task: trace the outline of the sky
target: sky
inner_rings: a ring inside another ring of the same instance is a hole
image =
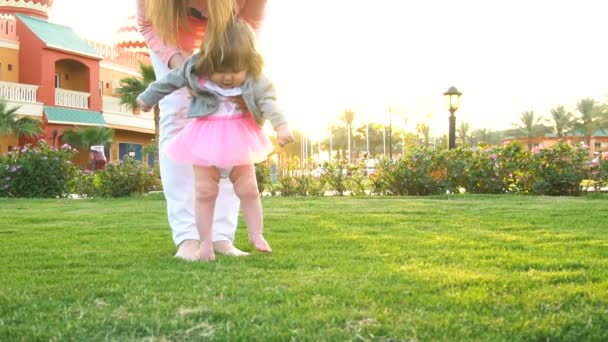
[[[608,1],[604,0],[424,0],[268,0],[266,16],[259,40],[259,47],[265,57],[267,74],[276,83],[279,99],[293,127],[304,130],[312,137],[322,138],[327,135],[325,127],[338,122],[340,114],[347,109],[355,111],[355,126],[370,121],[388,123],[390,107],[393,125],[413,132],[417,123],[429,123],[433,135],[439,136],[447,133],[449,111],[444,92],[452,85],[463,93],[460,107],[456,113],[457,123],[468,122],[473,129],[484,128],[495,130],[511,128],[525,110],[550,119],[550,109],[562,105],[573,112],[581,98],[592,98],[603,103],[608,102],[608,46],[606,42]],[[56,0],[49,20],[69,26],[85,37],[110,42],[116,30],[134,10],[134,0]],[[82,13],[95,13],[86,18]]]

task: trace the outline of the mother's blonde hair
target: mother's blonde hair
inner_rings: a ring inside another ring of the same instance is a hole
[[[177,45],[178,40],[178,33],[180,29],[185,30],[191,29],[188,24],[187,18],[188,12],[188,0],[146,0],[146,13],[147,17],[152,23],[157,34],[163,39],[165,43]],[[214,50],[225,51],[227,42],[226,37],[226,29],[231,21],[233,21],[239,8],[236,0],[198,0],[198,1],[207,3],[208,13],[208,20],[207,29],[205,33],[204,45],[207,51]]]

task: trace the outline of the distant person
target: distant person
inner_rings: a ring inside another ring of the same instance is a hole
[[[137,19],[139,28],[149,48],[156,76],[159,80],[172,69],[179,68],[184,62],[200,45],[207,28],[207,20],[214,22],[219,29],[215,30],[212,40],[223,35],[221,29],[234,13],[247,22],[257,31],[261,25],[264,15],[266,0],[239,0],[235,2],[227,0],[215,0],[211,2],[214,6],[208,8],[207,1],[201,0],[195,1],[137,0]],[[173,239],[178,248],[176,257],[188,260],[195,260],[199,258],[199,235],[195,224],[193,172],[192,166],[172,161],[164,152],[167,144],[181,131],[188,122],[186,114],[190,102],[185,88],[166,97],[159,103],[160,113],[160,134],[159,141],[161,178],[167,203],[168,220],[173,234]],[[213,242],[215,251],[221,254],[239,256],[248,254],[234,247],[233,243],[238,220],[239,203],[229,179],[221,179],[215,209],[213,227]]]
[[[272,252],[271,247],[263,236],[263,217],[259,191],[256,179],[254,163],[264,161],[273,150],[273,146],[262,132],[262,127],[266,120],[270,121],[276,132],[278,145],[283,146],[293,141],[293,135],[283,114],[277,105],[274,87],[262,73],[263,59],[256,49],[254,33],[247,23],[236,17],[226,23],[226,27],[221,29],[226,36],[219,40],[210,40],[216,27],[211,27],[197,54],[189,58],[184,64],[150,85],[136,100],[143,110],[148,111],[165,96],[185,87],[191,88],[192,100],[187,116],[193,118],[166,148],[165,153],[171,158],[181,163],[194,165],[195,202],[196,222],[200,239],[200,258],[204,261],[215,260],[212,238],[213,215],[220,179],[229,178],[240,201],[250,240],[257,251]]]

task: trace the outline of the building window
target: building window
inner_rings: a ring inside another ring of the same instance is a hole
[[[132,157],[134,159],[139,161],[143,161],[143,154],[142,156],[143,145],[141,144],[123,143],[119,143],[119,156],[118,156],[121,161],[128,157]]]
[[[10,145],[8,147],[8,152],[9,152],[13,151],[13,147],[14,146]]]
[[[110,84],[109,83],[105,83],[106,90],[107,89],[111,88],[110,87]]]
[[[8,71],[12,71],[12,64],[8,64],[7,69]]]
[[[66,81],[69,80],[69,74],[65,74],[65,79]]]
[[[594,151],[598,151],[601,150],[601,142],[597,141],[595,142],[594,143]]]
[[[55,74],[55,88],[60,88],[61,83],[61,79],[60,74],[56,73],[58,74]]]

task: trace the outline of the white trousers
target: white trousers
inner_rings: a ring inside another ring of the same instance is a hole
[[[195,221],[194,206],[195,202],[194,193],[194,174],[192,165],[179,163],[168,157],[165,153],[165,147],[185,126],[188,122],[186,115],[190,102],[188,93],[185,89],[181,89],[167,96],[159,103],[160,113],[159,152],[159,159],[162,185],[167,204],[168,221],[172,230],[174,243],[178,245],[185,240],[200,240]],[[237,225],[239,208],[239,201],[234,191],[233,186],[229,179],[221,178],[219,186],[219,194],[215,204],[214,219],[212,229],[213,233],[212,237],[213,241],[233,241]],[[155,54],[151,52],[151,58],[157,79],[161,78],[171,70]]]

